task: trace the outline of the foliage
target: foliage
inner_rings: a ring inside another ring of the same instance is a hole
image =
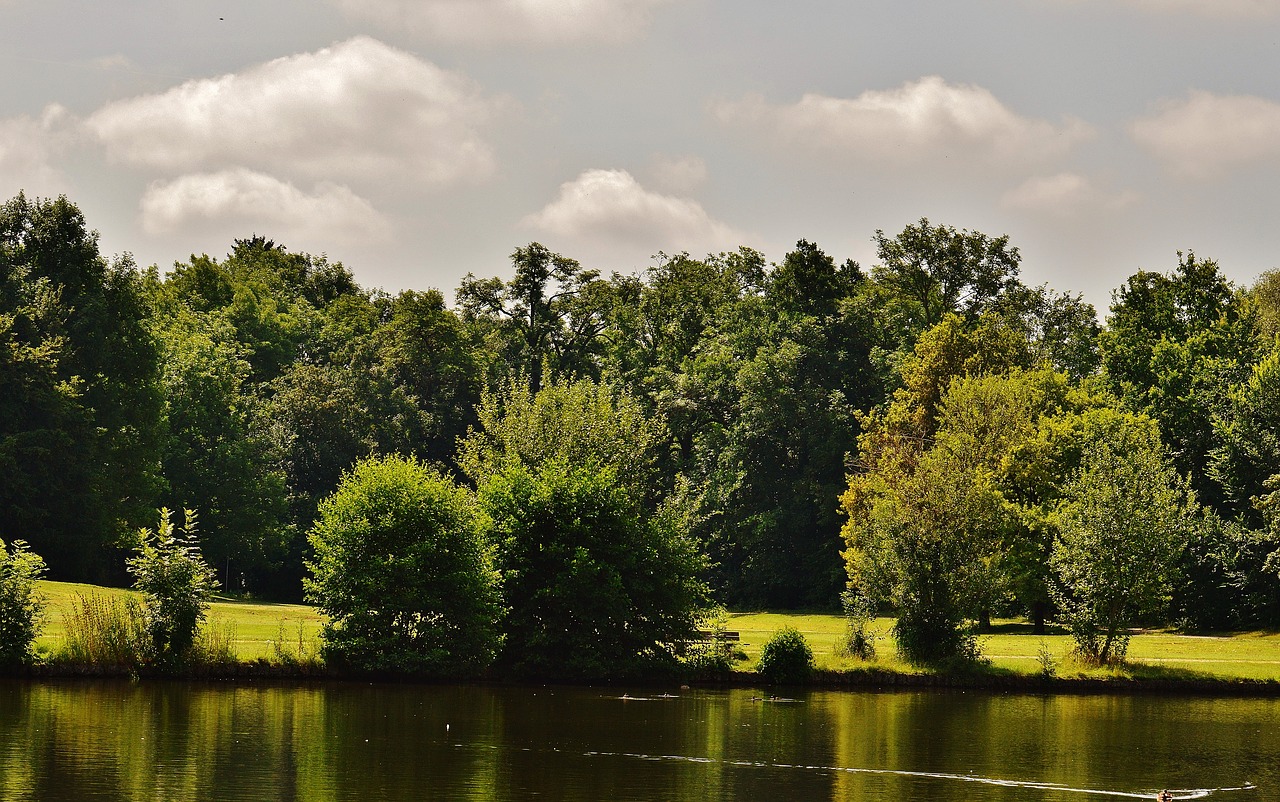
[[[978,232],[957,230],[949,225],[933,225],[923,217],[918,223],[908,225],[897,236],[890,238],[878,230],[873,238],[880,264],[872,269],[872,279],[890,290],[906,305],[918,331],[934,326],[950,313],[959,313],[970,318],[975,317],[1017,284],[1020,256],[1017,248],[1010,246],[1008,236],[992,238]]]
[[[869,628],[875,616],[875,605],[868,597],[853,591],[846,591],[842,596],[842,604],[845,621],[845,629],[836,645],[836,655],[867,661],[874,660],[876,655],[875,641],[878,635]]]
[[[314,551],[305,585],[307,597],[331,618],[323,632],[325,657],[362,671],[385,671],[436,676],[476,676],[488,667],[500,642],[495,626],[499,607],[489,550],[480,538],[474,506],[468,494],[440,472],[412,458],[392,457],[363,459],[345,474],[336,492],[320,503],[319,516],[308,537]]]
[[[541,389],[544,371],[554,378],[599,374],[594,365],[608,320],[606,312],[614,287],[599,277],[599,271],[583,269],[576,260],[557,254],[536,242],[512,252],[514,276],[508,283],[497,278],[479,279],[468,273],[458,290],[458,300],[468,320],[491,329],[498,339],[498,348],[508,366],[508,376],[522,376],[532,394]]]
[[[1235,498],[1233,507],[1224,500],[1221,487],[1210,477],[1209,456],[1217,445],[1214,418],[1227,417],[1231,388],[1249,378],[1251,366],[1262,356],[1255,313],[1222,273],[1216,261],[1179,253],[1179,267],[1169,275],[1139,271],[1117,290],[1100,340],[1105,386],[1135,410],[1155,418],[1178,471],[1191,477],[1192,487],[1203,502],[1228,518],[1245,510]]]
[[[783,684],[801,684],[808,680],[814,667],[814,657],[811,649],[803,634],[793,627],[785,627],[773,634],[763,647],[756,671],[770,683]]]
[[[161,385],[165,393],[164,418],[167,427],[161,461],[168,488],[164,496],[175,502],[183,500],[200,510],[206,534],[201,543],[203,556],[215,567],[227,566],[232,559],[239,570],[265,567],[282,558],[287,522],[285,475],[278,468],[271,442],[255,421],[253,411],[257,405],[249,380],[252,370],[245,347],[237,341],[234,328],[224,315],[214,312],[199,313],[180,305],[153,318],[152,325],[161,353]],[[223,576],[224,584],[231,586],[230,576]]]
[[[0,666],[12,666],[26,663],[31,659],[33,644],[39,632],[44,614],[44,599],[36,590],[35,582],[46,570],[41,557],[29,550],[25,542],[17,540],[7,545],[0,539]]]
[[[218,585],[214,573],[201,556],[196,534],[197,519],[194,511],[185,509],[183,526],[175,527],[171,520],[171,511],[161,508],[157,530],[141,529],[134,555],[127,562],[128,570],[134,578],[134,588],[143,595],[143,612],[148,640],[148,657],[162,667],[172,667],[184,659],[195,641],[197,630],[206,617],[209,601]]]
[[[532,468],[516,462],[486,480],[478,490],[487,536],[495,548],[505,614],[502,625],[507,637],[500,660],[502,667],[515,675],[587,679],[619,675],[673,662],[677,645],[691,637],[711,600],[701,578],[704,560],[688,537],[677,510],[668,505],[651,514],[643,510],[618,478],[614,468],[567,462],[561,457]]]
[[[616,475],[639,498],[653,495],[659,489],[654,457],[662,430],[632,397],[585,378],[572,383],[555,380],[544,381],[542,389],[534,393],[524,382],[512,378],[498,393],[485,393],[478,408],[479,427],[470,430],[458,446],[458,461],[466,475],[479,486],[514,463],[535,467],[557,460],[570,464],[614,468]]]
[[[1195,512],[1185,480],[1178,476],[1157,440],[1143,448],[1119,450],[1109,443],[1097,443],[1084,454],[1078,475],[1067,485],[1060,513],[1060,525],[1050,562],[1055,574],[1053,593],[1063,621],[1070,627],[1078,649],[1087,660],[1103,665],[1123,661],[1128,643],[1127,628],[1150,615],[1163,613],[1169,602],[1178,558],[1189,538],[1187,518]]]
[[[138,272],[127,256],[108,263],[98,252],[98,233],[88,230],[80,210],[65,198],[29,200],[22,194],[0,205],[0,414],[0,465],[6,480],[0,488],[0,534],[20,532],[49,563],[56,576],[103,579],[113,576],[110,551],[146,518],[161,484],[157,474],[161,404],[155,346],[143,323],[148,313]]]
[[[135,597],[120,598],[95,594],[81,595],[72,601],[70,609],[63,612],[64,641],[54,657],[57,661],[80,666],[93,666],[105,669],[136,671],[145,663],[151,649],[148,619],[142,606]]]

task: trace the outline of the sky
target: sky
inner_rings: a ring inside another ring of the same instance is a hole
[[[1243,286],[1280,264],[1280,0],[794,0],[183,0],[0,0],[0,197],[65,195],[80,207],[107,255],[130,253],[140,266],[170,267],[194,254],[225,255],[235,239],[256,235],[345,264],[363,286],[388,290],[440,288],[450,300],[464,274],[509,277],[511,251],[534,240],[601,272],[642,273],[659,253],[703,255],[750,245],[778,263],[800,238],[871,268],[876,230],[892,235],[918,219],[1010,238],[1022,255],[1022,281],[1082,295],[1104,314],[1113,290],[1138,269],[1171,272],[1181,251],[1217,260],[1228,277]]]

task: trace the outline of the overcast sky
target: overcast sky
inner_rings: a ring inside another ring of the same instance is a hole
[[[0,196],[65,194],[82,208],[108,254],[131,251],[140,264],[168,267],[194,252],[223,256],[234,238],[262,234],[290,247],[342,261],[366,287],[454,290],[463,274],[510,275],[510,251],[534,239],[601,271],[640,272],[658,252],[702,254],[750,244],[778,262],[800,237],[870,267],[874,231],[894,234],[917,218],[1009,237],[1023,254],[1023,281],[1080,293],[1104,311],[1112,290],[1138,268],[1171,271],[1180,249],[1218,260],[1230,278],[1244,284],[1280,262],[1280,0],[795,0],[183,0],[0,0]]]

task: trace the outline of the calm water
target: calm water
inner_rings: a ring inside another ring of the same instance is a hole
[[[288,687],[239,684],[2,682],[0,686],[0,800],[360,800],[738,800],[806,802],[813,800],[1107,800],[1152,797],[1159,788],[1183,789],[1178,796],[1226,801],[1280,800],[1280,701],[932,693],[813,692],[793,700],[756,701],[751,691],[652,691],[566,688],[497,688],[343,685]]]

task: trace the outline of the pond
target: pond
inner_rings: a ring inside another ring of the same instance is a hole
[[[809,800],[1095,800],[1148,798],[1167,786],[1180,798],[1242,800],[1280,799],[1280,700],[1131,696],[1013,695],[979,692],[889,692],[815,691],[773,700],[751,690],[373,685],[362,684],[284,685],[237,683],[0,681],[0,799],[50,802],[61,800],[358,800],[362,802],[413,800]]]

